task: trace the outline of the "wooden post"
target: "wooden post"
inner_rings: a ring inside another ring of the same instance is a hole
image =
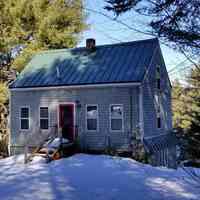
[[[25,144],[24,149],[24,164],[27,164],[28,160],[28,148],[27,144]]]
[[[28,138],[26,133],[25,137],[25,141],[24,150],[24,164],[27,164],[28,160]]]
[[[60,150],[60,154],[61,152],[60,156],[63,157],[63,145],[62,147],[63,142],[62,131],[62,127],[58,129],[59,131],[59,136],[58,134],[59,138],[60,146],[59,145]]]

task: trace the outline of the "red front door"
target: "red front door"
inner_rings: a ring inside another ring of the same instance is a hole
[[[59,126],[62,130],[62,134],[63,138],[66,138],[73,142],[75,134],[74,119],[74,104],[61,104],[59,107]]]

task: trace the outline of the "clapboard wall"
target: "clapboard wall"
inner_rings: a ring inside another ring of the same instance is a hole
[[[139,90],[137,86],[132,86],[122,88],[118,87],[96,88],[72,89],[55,89],[39,90],[41,89],[30,91],[11,91],[11,131],[10,144],[11,154],[22,152],[25,142],[26,144],[28,139],[29,145],[33,146],[37,145],[40,137],[49,133],[58,122],[58,105],[64,103],[74,103],[79,102],[80,106],[75,107],[76,124],[78,128],[79,142],[82,147],[93,150],[101,150],[105,149],[107,145],[111,145],[113,148],[120,149],[129,149],[130,138],[139,122]],[[110,104],[122,104],[124,109],[124,120],[123,118],[124,128],[123,132],[111,132],[109,128],[109,110]],[[98,104],[99,122],[99,130],[87,132],[86,129],[86,104]],[[49,125],[49,130],[45,130],[41,131],[39,128],[39,106],[47,106],[49,109],[50,120]],[[20,130],[20,108],[24,106],[30,107],[30,130]]]

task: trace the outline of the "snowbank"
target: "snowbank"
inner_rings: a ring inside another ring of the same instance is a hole
[[[0,200],[10,199],[19,200],[23,199],[36,200],[54,199],[77,200],[130,200],[162,200],[200,200],[200,191],[196,184],[181,169],[177,170],[162,168],[156,168],[142,164],[130,159],[99,155],[98,156],[92,155],[78,154],[69,158],[63,159],[46,164],[41,163],[40,161],[24,165],[23,162],[23,156],[15,156],[0,161]]]
[[[32,160],[30,161],[32,162],[28,164],[34,164],[39,163],[44,164],[45,163],[46,165],[47,161],[46,158],[39,156],[33,156]]]

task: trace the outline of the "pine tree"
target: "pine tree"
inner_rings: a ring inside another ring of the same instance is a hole
[[[187,87],[183,87],[180,83],[176,82],[173,85],[173,109],[174,117],[173,115],[174,123],[174,127],[179,130],[177,132],[181,133],[181,137],[186,141],[185,146],[187,154],[187,158],[191,158],[193,159],[200,158],[200,76],[199,72],[197,68],[191,70],[187,78]]]
[[[80,34],[87,26],[85,23],[85,15],[82,8],[82,0],[71,1],[71,0],[11,0],[4,1],[0,0],[0,8],[1,12],[0,17],[0,51],[4,50],[9,50],[14,47],[18,45],[23,45],[25,49],[14,61],[11,65],[19,71],[22,70],[24,66],[35,52],[45,49],[64,48],[74,47],[79,40]]]
[[[0,155],[2,151],[7,153],[6,150],[8,139],[8,130],[6,129],[7,121],[6,119],[8,114],[8,92],[7,85],[9,81],[9,74],[15,68],[19,73],[25,66],[34,54],[38,51],[59,48],[68,48],[76,46],[83,30],[87,28],[85,21],[86,16],[83,10],[83,4],[82,0],[5,0],[0,0],[0,74],[0,135],[2,139],[0,142]],[[13,51],[18,56],[13,56]],[[17,47],[21,47],[20,51],[18,50]]]
[[[199,56],[200,50],[200,22],[199,24],[200,16],[200,1],[198,0],[144,0],[105,0],[106,4],[105,9],[112,11],[118,16],[128,11],[132,10],[138,14],[142,16],[149,16],[150,22],[148,26],[152,28],[152,32],[149,31],[145,33],[156,35],[164,40],[166,44],[167,44],[178,50],[183,51],[187,51],[188,54]]]
[[[7,85],[4,83],[0,83],[0,104],[6,104],[8,100],[8,94]]]

